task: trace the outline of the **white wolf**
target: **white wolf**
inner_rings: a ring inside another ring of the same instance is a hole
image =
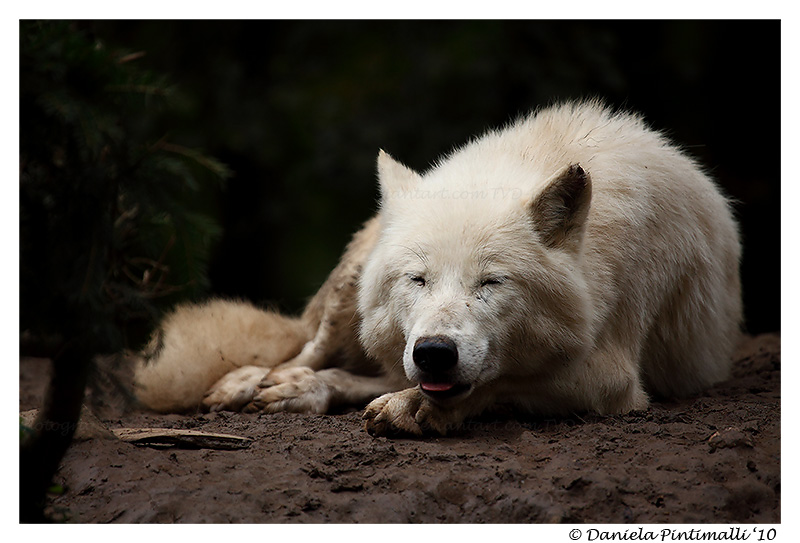
[[[546,108],[458,149],[421,176],[381,152],[377,160],[382,202],[379,214],[354,236],[340,263],[300,317],[291,319],[238,302],[213,301],[201,306],[182,306],[166,319],[141,358],[136,375],[137,395],[146,406],[163,411],[197,408],[243,410],[323,412],[338,404],[366,404],[365,427],[372,434],[447,432],[468,417],[503,403],[535,415],[577,412],[618,413],[647,407],[650,396],[690,395],[726,377],[740,330],[739,236],[728,202],[695,162],[633,115],[610,111],[595,101]]]

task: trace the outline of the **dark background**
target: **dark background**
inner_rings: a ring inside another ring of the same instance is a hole
[[[560,100],[598,96],[610,104],[642,112],[652,126],[663,130],[702,162],[736,203],[745,248],[742,269],[748,330],[755,332],[780,330],[780,216],[780,21],[461,21],[457,22],[377,21],[98,21],[81,23],[83,28],[107,45],[147,53],[138,63],[167,75],[187,99],[163,127],[172,141],[199,148],[227,164],[235,173],[224,189],[208,195],[224,229],[210,263],[211,294],[242,297],[289,312],[299,311],[334,266],[350,236],[376,210],[375,161],[379,147],[415,169],[423,170],[442,154],[486,129],[500,125],[533,108]]]

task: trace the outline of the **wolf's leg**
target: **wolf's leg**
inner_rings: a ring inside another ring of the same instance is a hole
[[[596,411],[601,414],[620,414],[627,413],[631,411],[647,409],[649,402],[649,397],[643,386],[641,379],[638,374],[630,374],[617,383],[617,387],[608,396],[598,407]]]
[[[317,372],[305,367],[283,367],[270,371],[259,384],[260,388],[251,401],[242,410],[246,412],[274,412],[285,411],[307,413],[325,413],[333,407],[347,405],[360,406],[380,395],[398,388],[383,376],[368,376],[356,375],[344,370],[336,368],[325,369]]]
[[[646,408],[649,403],[649,398],[644,388],[641,376],[638,348],[619,342],[605,341],[590,356],[589,360],[578,369],[579,375],[568,378],[574,383],[573,391],[586,401],[585,408],[600,414],[617,414]]]
[[[349,285],[343,285],[328,294],[325,300],[322,318],[313,338],[307,342],[296,356],[280,365],[281,368],[296,367],[305,367],[314,370],[320,370],[327,366],[335,355],[343,351],[354,348],[353,345],[357,345],[353,329],[353,323],[355,319],[355,309],[354,305],[356,297],[355,288]]]
[[[357,313],[358,282],[364,262],[376,242],[379,231],[379,221],[375,218],[365,223],[364,228],[355,234],[335,269],[331,273],[316,295],[311,299],[300,320],[315,332],[312,337],[295,357],[285,362],[281,367],[307,367],[317,371],[329,366],[334,358],[342,358],[357,366],[364,363],[371,365],[365,358],[357,337],[359,321]]]

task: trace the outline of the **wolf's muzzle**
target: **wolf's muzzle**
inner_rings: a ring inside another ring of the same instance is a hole
[[[458,361],[458,350],[456,344],[451,339],[444,336],[433,336],[429,337],[421,337],[416,341],[413,351],[413,361],[422,372],[433,376],[445,374],[450,370],[455,367]]]
[[[419,377],[420,389],[429,397],[438,401],[446,401],[459,396],[470,390],[471,386],[465,383],[459,383],[456,378],[456,368],[459,358],[457,346],[453,340],[445,336],[425,336],[418,339],[415,343],[412,355],[414,363],[419,369],[421,373]]]

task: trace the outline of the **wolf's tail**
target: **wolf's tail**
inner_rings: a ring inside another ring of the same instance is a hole
[[[239,367],[249,365],[264,367],[273,367],[296,356],[310,338],[311,332],[302,320],[259,309],[247,303],[221,300],[213,300],[200,305],[182,305],[165,317],[146,348],[139,355],[135,364],[134,391],[139,402],[149,409],[161,412],[180,412],[198,407],[206,391],[225,374]]]

